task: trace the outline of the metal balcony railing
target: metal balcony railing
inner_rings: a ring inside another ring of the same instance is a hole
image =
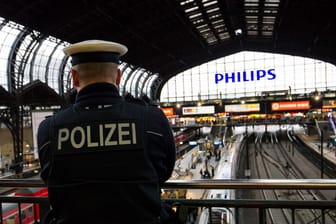
[[[242,217],[238,218],[239,210],[246,208],[255,208],[258,212],[258,223],[266,223],[267,210],[276,208],[283,209],[289,209],[291,217],[288,223],[295,223],[295,210],[308,209],[319,210],[318,214],[319,221],[310,223],[329,223],[326,214],[336,216],[336,199],[320,200],[281,200],[247,199],[236,199],[232,198],[222,199],[163,199],[168,203],[172,204],[175,208],[197,208],[199,213],[206,210],[207,218],[206,222],[199,219],[192,223],[198,223],[202,224],[207,223],[233,223],[237,224],[242,223]],[[304,189],[317,190],[336,190],[336,180],[324,179],[298,179],[294,180],[274,179],[239,179],[207,180],[179,180],[169,181],[162,187],[165,189],[199,189],[210,190],[214,189],[223,190],[231,189],[234,190],[243,189],[268,190],[277,189],[300,190]],[[2,209],[0,212],[1,223],[6,223],[6,219],[10,218],[16,221],[10,223],[24,223],[27,218],[28,214],[23,212],[27,204],[48,204],[48,197],[20,196],[15,196],[1,195],[0,202]],[[0,179],[0,188],[42,188],[46,186],[40,180],[10,179]],[[231,214],[232,218],[223,220],[223,216],[220,221],[215,218],[216,213],[220,209],[226,209],[226,213]],[[5,205],[9,203],[16,203],[16,210],[9,214],[4,211]],[[30,210],[35,215],[34,219],[35,223],[39,223],[43,212]],[[20,213],[16,212],[21,209]]]

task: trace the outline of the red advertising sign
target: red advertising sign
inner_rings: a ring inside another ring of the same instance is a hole
[[[173,107],[169,107],[165,108],[161,108],[163,112],[167,117],[172,116],[174,115],[174,111]]]
[[[271,105],[272,111],[281,111],[298,110],[306,110],[310,109],[310,103],[307,99],[307,101],[296,101],[278,102],[273,102]]]

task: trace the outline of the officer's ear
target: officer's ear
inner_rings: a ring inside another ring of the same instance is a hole
[[[118,67],[117,72],[116,85],[119,85],[121,80],[121,71]]]
[[[78,73],[75,69],[71,69],[72,78],[73,84],[75,87],[79,87],[79,80]]]

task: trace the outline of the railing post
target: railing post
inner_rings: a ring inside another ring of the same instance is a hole
[[[3,204],[4,203],[0,202],[0,208],[1,206],[0,213],[0,218],[2,224],[3,217],[2,208]]]
[[[295,209],[293,209],[295,208],[291,209],[291,214],[292,224],[295,224]]]
[[[236,208],[232,208],[235,212],[234,211],[235,217],[235,224],[239,224],[239,208],[238,207]]]
[[[322,223],[324,224],[326,220],[325,219],[325,209],[321,209],[321,213]]]
[[[38,213],[37,209],[38,207],[40,211],[40,209],[41,205],[41,203],[39,204],[40,206],[35,205],[37,204],[33,204],[34,219],[37,224],[38,218],[37,217],[37,213]],[[41,216],[39,221],[41,221],[42,217]],[[41,214],[41,211],[38,212]]]
[[[262,208],[259,208],[259,224],[266,224],[266,209]]]
[[[18,203],[18,214],[19,224],[22,224],[21,209],[21,203]]]
[[[209,224],[212,224],[212,207],[208,207],[209,213]]]
[[[321,140],[320,138],[321,143],[320,150],[321,150],[320,155],[321,153],[321,179],[323,179],[324,165],[324,157],[323,152],[324,154],[323,149],[323,134],[324,134],[322,130],[321,131]]]

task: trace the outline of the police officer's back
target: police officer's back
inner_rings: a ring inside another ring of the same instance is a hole
[[[73,82],[78,92],[74,105],[43,121],[39,127],[38,136],[39,155],[42,170],[41,177],[47,184],[52,211],[51,217],[59,223],[159,223],[160,205],[160,185],[170,177],[175,163],[175,148],[172,133],[169,125],[161,110],[155,107],[143,105],[126,101],[119,95],[117,86],[120,81],[121,74],[117,66],[120,56],[126,53],[127,47],[116,43],[101,41],[85,41],[70,46],[64,49],[66,54],[72,57],[72,72]]]

